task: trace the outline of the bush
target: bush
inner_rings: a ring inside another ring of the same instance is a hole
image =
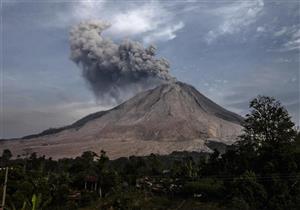
[[[247,202],[242,198],[237,197],[233,197],[228,206],[228,210],[250,210],[250,208]]]
[[[202,197],[205,198],[220,198],[223,194],[223,186],[222,182],[214,180],[215,179],[202,179],[202,180],[190,182],[186,182],[183,186],[182,192],[187,195],[200,194],[202,194]]]

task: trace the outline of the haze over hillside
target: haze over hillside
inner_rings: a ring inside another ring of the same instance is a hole
[[[204,143],[209,140],[218,141],[225,143],[233,143],[241,131],[241,126],[242,118],[238,115],[226,110],[204,96],[191,86],[180,82],[164,84],[155,88],[138,94],[132,98],[113,109],[92,114],[84,118],[69,126],[57,129],[48,130],[40,134],[28,136],[22,139],[1,141],[0,149],[9,148],[15,155],[33,152],[55,158],[68,157],[75,157],[88,150],[98,152],[103,149],[107,152],[110,158],[116,158],[124,156],[137,155],[147,155],[153,153],[164,154],[168,154],[174,151],[211,151]]]

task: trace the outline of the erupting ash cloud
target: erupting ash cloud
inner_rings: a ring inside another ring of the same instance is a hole
[[[129,40],[125,40],[120,44],[116,44],[110,39],[102,36],[103,31],[110,27],[109,23],[101,21],[90,21],[83,22],[73,27],[70,32],[70,37],[71,59],[79,65],[83,71],[83,76],[88,82],[97,98],[109,103],[119,102],[140,91],[154,86],[163,82],[169,82],[175,80],[169,73],[169,64],[167,60],[163,58],[157,59],[155,55],[156,48],[152,45],[146,48],[143,47],[141,43]]]

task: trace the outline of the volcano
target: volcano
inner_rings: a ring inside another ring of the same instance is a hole
[[[36,152],[40,155],[44,155],[56,159],[66,157],[73,157],[78,156],[85,151],[93,151],[97,153],[101,150],[105,150],[111,159],[122,157],[127,157],[132,155],[141,156],[148,155],[152,153],[159,154],[168,154],[174,151],[190,151],[207,152],[211,151],[206,143],[210,141],[219,142],[227,144],[233,143],[241,133],[243,117],[242,117],[223,108],[212,101],[200,93],[193,87],[187,84],[180,82],[167,83],[152,89],[138,94],[132,98],[112,109],[91,114],[72,124],[61,128],[49,129],[41,133],[24,137],[20,139],[8,140],[2,140],[0,143],[0,149],[10,149],[14,155]]]

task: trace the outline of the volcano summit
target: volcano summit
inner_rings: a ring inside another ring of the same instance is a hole
[[[4,140],[0,142],[0,149],[10,149],[14,155],[23,154],[26,152],[36,152],[40,155],[44,155],[55,158],[70,157],[74,157],[79,155],[85,151],[93,151],[97,153],[101,150],[105,150],[110,158],[115,158],[134,155],[139,156],[147,155],[152,153],[163,154],[168,154],[174,151],[207,151],[211,150],[204,144],[208,141],[217,141],[228,144],[233,143],[241,132],[242,127],[241,123],[244,118],[221,107],[200,93],[193,87],[184,83],[178,82],[174,82],[161,85],[155,88],[138,94],[132,98],[112,109],[95,113],[85,117],[71,125],[60,128],[47,130],[39,134],[23,137],[22,139]]]

